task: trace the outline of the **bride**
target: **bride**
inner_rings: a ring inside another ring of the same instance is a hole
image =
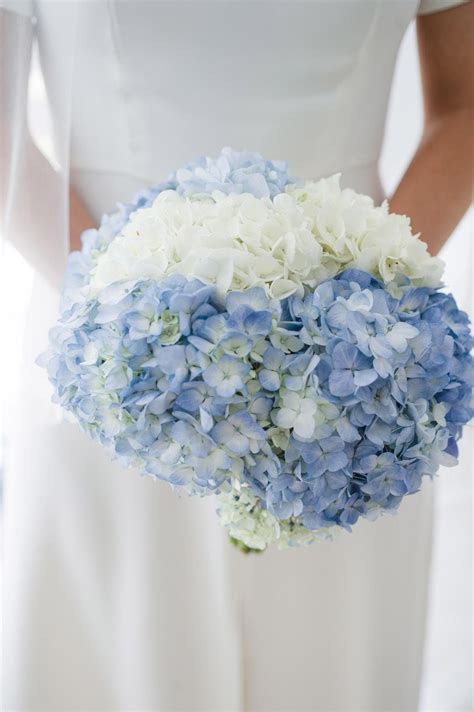
[[[422,141],[390,203],[393,211],[408,214],[434,254],[442,247],[469,204],[472,105],[469,62],[473,7],[461,0],[253,1],[230,2],[127,0],[87,2],[0,0],[1,145],[3,231],[34,266],[37,274],[25,340],[22,388],[10,420],[5,505],[5,625],[4,702],[6,710],[86,710],[318,711],[412,712],[417,708],[431,543],[431,487],[403,503],[398,517],[360,523],[353,534],[309,548],[244,557],[229,546],[215,516],[212,500],[180,499],[164,485],[121,469],[50,405],[50,388],[32,361],[45,345],[47,326],[54,321],[66,249],[78,247],[80,232],[98,222],[101,214],[199,154],[216,155],[224,145],[259,151],[268,158],[289,158],[291,173],[311,179],[342,171],[344,184],[383,200],[377,169],[390,86],[398,47],[408,23],[416,14],[425,104],[425,127]],[[31,46],[37,40],[54,128],[54,150],[47,161],[30,140],[25,106]]]

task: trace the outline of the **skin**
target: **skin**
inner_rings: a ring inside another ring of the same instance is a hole
[[[87,208],[72,186],[70,186],[69,195],[70,217],[70,246],[71,250],[79,250],[81,246],[80,239],[81,233],[88,228],[95,227],[94,221],[87,209]]]
[[[474,42],[474,3],[471,2],[451,9],[417,18],[417,32],[424,102],[424,128],[422,137],[416,152],[390,202],[391,211],[411,216],[413,232],[420,233],[432,254],[437,254],[447,240],[470,205],[472,194],[474,139]]]

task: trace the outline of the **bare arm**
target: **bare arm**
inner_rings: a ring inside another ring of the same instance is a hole
[[[70,239],[70,250],[79,250],[81,247],[80,236],[83,231],[87,229],[95,226],[95,222],[84,204],[72,186],[70,186],[69,197],[69,217]]]
[[[420,232],[432,255],[438,253],[468,208],[472,194],[472,175],[474,140],[474,125],[473,86],[474,64],[473,34],[474,24],[474,3],[470,2],[447,10],[417,17],[417,30],[425,113],[424,130],[419,146],[413,158],[390,202],[391,211],[411,216],[414,232]]]

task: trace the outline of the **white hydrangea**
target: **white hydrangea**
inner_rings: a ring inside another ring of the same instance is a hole
[[[305,439],[311,438],[314,432],[315,426],[315,415],[317,407],[314,397],[306,397],[300,393],[283,389],[281,393],[281,407],[274,412],[274,421],[277,426],[287,430],[292,429],[296,436]]]
[[[230,492],[223,493],[218,496],[218,512],[221,523],[228,531],[229,536],[241,542],[250,548],[263,551],[272,543],[278,540],[280,533],[280,525],[278,519],[266,510],[262,509],[256,496],[246,487],[241,487],[237,482],[235,486]]]
[[[314,389],[309,388],[301,392],[291,391],[285,388],[281,388],[275,402],[276,406],[271,414],[272,421],[277,427],[277,432],[271,436],[274,445],[278,446],[279,438],[286,437],[286,445],[283,439],[281,449],[286,449],[288,436],[288,432],[292,430],[299,440],[307,441],[328,436],[333,432],[341,418],[341,413],[337,406],[318,396]]]
[[[312,235],[310,222],[291,196],[282,193],[274,199],[259,199],[249,194],[226,196],[216,192],[211,199],[197,200],[183,198],[173,191],[167,191],[159,195],[152,207],[132,213],[131,220],[99,259],[92,280],[92,287],[100,289],[117,280],[150,277],[158,278],[175,273],[199,278],[206,283],[216,284],[221,295],[230,290],[243,290],[256,286],[264,286],[272,297],[283,298],[297,291],[303,294],[303,284],[315,285],[322,276],[321,265],[322,249]]]
[[[259,500],[247,487],[243,487],[235,481],[233,489],[218,496],[218,513],[221,523],[227,530],[230,537],[242,543],[249,548],[261,551],[265,550],[269,545],[276,543],[279,549],[284,549],[307,545],[332,538],[332,531],[328,528],[322,528],[316,531],[312,531],[291,519],[287,520],[278,520],[273,514],[262,508]]]
[[[416,286],[436,287],[440,285],[444,266],[441,260],[429,254],[425,243],[412,233],[408,217],[390,213],[387,201],[377,208],[370,197],[348,189],[340,189],[340,174],[314,182],[307,182],[302,186],[289,186],[287,191],[298,203],[305,214],[311,221],[311,231],[323,250],[322,262],[332,277],[343,268],[354,267],[367,271],[386,284],[397,281],[400,276],[408,277]]]
[[[271,297],[281,299],[293,293],[301,294],[349,266],[364,269],[388,284],[405,274],[418,286],[439,286],[443,263],[428,254],[426,245],[412,234],[408,218],[388,213],[387,203],[375,208],[371,198],[339,187],[339,175],[316,182],[308,182],[301,186],[292,185],[273,199],[259,199],[250,194],[226,195],[215,191],[208,199],[185,199],[172,190],[161,193],[151,207],[135,211],[120,234],[99,257],[91,278],[91,287],[94,294],[115,281],[150,277],[158,279],[177,272],[216,285],[220,293],[263,286]]]
[[[280,535],[277,543],[279,549],[284,549],[296,547],[307,546],[317,541],[323,541],[334,538],[332,532],[329,528],[321,528],[316,531],[312,531],[308,529],[301,524],[296,523],[291,520],[285,520],[280,522]]]

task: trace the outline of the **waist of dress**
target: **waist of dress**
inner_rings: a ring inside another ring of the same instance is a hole
[[[149,186],[166,179],[167,175],[159,176],[141,176],[135,175],[131,172],[85,166],[71,165],[71,182],[95,219],[99,220],[102,214],[113,211],[117,203],[123,203],[130,202],[136,193]],[[298,175],[301,179],[310,180],[317,180],[337,173],[341,173],[341,187],[349,188],[371,196],[376,203],[380,203],[384,197],[378,169],[378,158],[364,163],[337,168],[336,166],[320,175]]]

